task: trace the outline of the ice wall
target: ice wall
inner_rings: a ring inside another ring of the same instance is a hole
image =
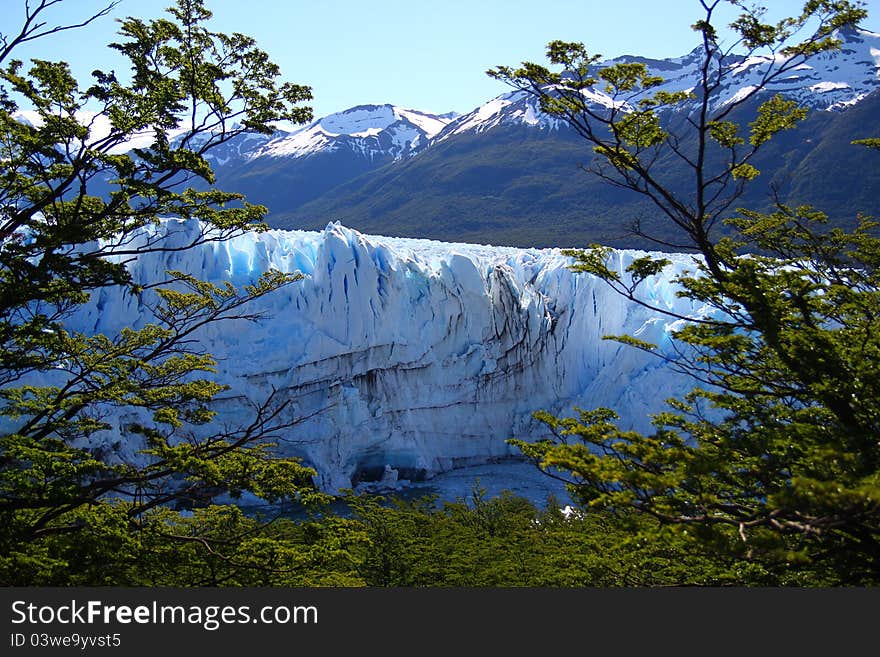
[[[629,333],[668,348],[669,318],[621,298],[599,279],[569,271],[570,259],[556,250],[529,250],[367,236],[333,223],[322,232],[272,231],[199,247],[191,251],[143,257],[131,265],[136,280],[155,280],[167,269],[183,270],[213,281],[250,282],[269,267],[304,273],[305,278],[254,303],[250,310],[267,312],[271,317],[254,323],[242,321],[213,325],[199,336],[219,361],[219,379],[232,387],[219,401],[220,421],[231,421],[246,412],[248,400],[258,401],[274,390],[291,401],[290,414],[305,419],[279,440],[280,452],[301,457],[318,470],[321,487],[333,491],[390,465],[404,478],[426,477],[455,467],[482,462],[514,453],[504,440],[513,437],[538,437],[538,425],[530,416],[537,409],[566,414],[579,407],[609,406],[620,412],[626,424],[645,428],[648,414],[662,409],[664,399],[690,388],[691,382],[673,374],[662,360],[606,340],[603,335]],[[110,332],[149,320],[138,299],[110,290],[100,292],[75,320],[81,330]],[[675,296],[668,274],[647,285],[644,292],[654,303],[686,313],[697,311]],[[167,221],[161,227],[170,243],[184,243],[198,227],[194,222]],[[623,269],[639,252],[616,252],[614,265]],[[669,273],[692,265],[688,256],[676,256]]]

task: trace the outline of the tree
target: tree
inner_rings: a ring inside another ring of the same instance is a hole
[[[777,205],[770,214],[735,207],[746,185],[761,173],[752,164],[755,153],[777,134],[802,120],[807,111],[783,96],[767,94],[768,86],[813,56],[840,47],[835,30],[852,27],[865,18],[866,10],[850,2],[808,0],[799,16],[768,24],[763,9],[732,1],[740,13],[730,26],[736,42],[724,47],[716,25],[723,2],[702,0],[703,17],[692,26],[702,36],[701,80],[693,91],[668,89],[639,62],[604,66],[579,43],[550,42],[547,56],[560,73],[533,63],[493,69],[489,74],[539,98],[543,111],[566,120],[595,150],[594,171],[610,183],[649,198],[682,238],[664,247],[695,251],[693,270],[677,277],[679,294],[707,310],[696,317],[671,316],[679,357],[669,365],[694,377],[696,389],[653,418],[655,429],[648,435],[619,429],[612,410],[578,410],[578,417],[561,419],[542,412],[536,414],[548,427],[550,435],[535,442],[512,441],[548,471],[562,472],[587,507],[647,514],[712,549],[720,557],[761,564],[782,584],[877,584],[880,565],[880,242],[877,222],[862,216],[852,231],[827,227],[827,216],[812,208]],[[662,272],[670,262],[656,253],[637,259],[624,273],[608,267],[608,250],[596,245],[586,251],[572,251],[575,271],[594,274],[634,302],[649,304],[638,294],[641,282]],[[719,103],[718,93],[730,75],[741,48],[747,57],[765,57],[760,82],[727,103]],[[664,184],[663,169],[673,159],[690,172],[693,184],[684,192]],[[757,108],[747,127],[731,121],[731,112]],[[616,340],[651,352],[655,347],[630,336],[616,336]],[[683,132],[670,129],[669,112],[685,117]]]
[[[213,398],[224,388],[210,379],[214,361],[197,342],[199,329],[214,322],[257,320],[246,304],[297,279],[273,270],[242,290],[201,281],[188,272],[168,272],[166,280],[135,280],[127,264],[150,253],[190,250],[204,243],[266,228],[260,221],[268,209],[216,188],[206,153],[246,132],[271,133],[274,120],[305,122],[311,118],[309,87],[277,82],[281,72],[249,36],[211,32],[208,25],[211,14],[200,0],[179,0],[162,20],[121,20],[119,42],[109,45],[131,62],[129,82],[112,72],[94,71],[91,85],[82,89],[64,62],[33,60],[29,68],[11,57],[16,45],[76,26],[47,27],[47,13],[59,0],[40,0],[18,35],[0,35],[0,255],[0,574],[3,583],[64,583],[82,564],[64,562],[58,537],[85,544],[112,527],[130,537],[153,528],[169,540],[210,542],[196,533],[174,534],[173,524],[152,523],[149,515],[173,504],[209,501],[216,493],[249,491],[268,499],[315,500],[310,471],[295,460],[275,458],[270,440],[297,422],[285,415],[286,403],[270,396],[240,427],[211,428]],[[97,291],[111,286],[137,298],[153,315],[148,325],[109,335],[79,333],[68,328],[70,318]],[[92,438],[112,429],[116,443],[134,443],[142,450],[130,463],[95,448]],[[166,243],[159,228],[165,216],[198,222],[199,229],[183,244]],[[108,409],[128,412],[139,420],[114,428],[105,420]],[[125,152],[129,139],[146,135],[150,145]],[[22,120],[19,109],[31,109],[31,121]],[[81,23],[85,25],[110,10],[114,4]],[[191,185],[202,180],[202,192]]]
[[[364,541],[351,545],[357,572],[368,586],[414,587],[431,586],[625,587],[720,584],[735,581],[727,570],[676,536],[663,543],[643,540],[642,532],[657,525],[654,519],[635,514],[570,513],[551,498],[541,511],[529,502],[506,491],[490,499],[476,483],[469,497],[439,504],[432,497],[415,500],[387,500],[369,495],[350,496],[345,499],[354,514],[351,520],[361,527]]]

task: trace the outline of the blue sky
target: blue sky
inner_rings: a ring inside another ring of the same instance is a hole
[[[313,87],[315,115],[320,116],[360,104],[385,102],[433,112],[468,111],[508,89],[485,75],[485,70],[500,64],[514,65],[524,60],[543,61],[545,44],[553,38],[584,42],[590,51],[610,57],[633,53],[658,58],[684,55],[698,43],[689,26],[702,15],[698,0],[449,0],[433,2],[418,0],[205,0],[214,17],[214,30],[249,34],[279,64],[285,79]],[[85,79],[93,68],[124,70],[125,66],[105,44],[115,39],[116,18],[132,15],[144,18],[158,17],[173,0],[123,0],[113,13],[85,28],[46,38],[16,52],[20,59],[35,57],[68,61],[79,79]],[[99,0],[67,0],[45,16],[54,24],[80,18],[105,5]],[[24,0],[0,0],[0,32],[11,32],[18,28]],[[773,18],[793,14],[801,8],[804,0],[767,0]],[[866,2],[870,14],[865,28],[880,31],[880,0]]]

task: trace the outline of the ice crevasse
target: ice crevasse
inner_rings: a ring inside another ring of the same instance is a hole
[[[284,411],[300,421],[277,440],[278,453],[300,457],[317,471],[319,487],[332,492],[364,479],[380,477],[388,464],[406,479],[427,478],[453,468],[487,462],[515,454],[507,438],[540,438],[543,426],[531,417],[537,409],[568,415],[578,408],[611,407],[621,415],[623,426],[647,429],[650,414],[665,409],[665,400],[689,390],[694,382],[673,372],[666,360],[602,338],[607,335],[630,334],[658,345],[660,354],[672,355],[670,335],[674,318],[623,298],[600,279],[570,271],[571,258],[554,249],[523,249],[368,236],[334,222],[319,232],[272,230],[204,244],[192,249],[143,255],[129,265],[136,281],[158,281],[167,270],[180,270],[213,282],[251,283],[269,268],[302,273],[303,278],[251,303],[247,310],[267,315],[263,320],[218,322],[203,328],[197,337],[218,362],[216,380],[231,387],[217,398],[218,422],[233,422],[271,393],[290,403]],[[91,301],[72,319],[72,329],[112,334],[125,326],[140,326],[152,319],[139,298],[110,288],[94,293]],[[675,295],[674,274],[695,267],[690,255],[665,255],[674,262],[639,288],[648,304],[686,315],[700,315],[701,310]],[[200,228],[194,221],[165,220],[156,228],[168,245],[185,244]],[[641,251],[614,251],[613,266],[622,271]],[[92,441],[112,441],[114,430],[94,435]],[[110,425],[130,420],[109,414]]]

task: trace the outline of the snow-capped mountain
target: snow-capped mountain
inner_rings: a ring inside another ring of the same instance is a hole
[[[811,108],[830,111],[840,111],[858,102],[880,87],[880,34],[862,29],[843,29],[836,32],[834,36],[844,42],[840,50],[816,55],[767,87],[767,91],[781,93]],[[532,96],[526,92],[514,91],[499,96],[451,122],[436,138],[436,142],[444,141],[453,135],[467,132],[482,133],[496,126],[517,124],[541,128],[558,128],[562,123],[542,114]],[[660,60],[634,56],[621,56],[596,65],[596,70],[618,63],[644,63],[651,75],[662,77],[665,82],[651,91],[679,91],[697,89],[701,78],[702,46],[684,56]],[[726,71],[723,84],[716,91],[710,105],[716,109],[738,100],[755,88],[769,69],[784,60],[778,55],[775,61],[770,55],[752,56],[730,56],[722,63]],[[598,109],[612,107],[615,101],[601,88],[604,83],[583,92]]]
[[[369,159],[386,158],[399,159],[418,151],[449,122],[450,116],[432,114],[387,104],[383,105],[363,105],[323,117],[298,130],[275,136],[247,154],[250,159],[262,157],[279,158],[291,158],[306,157],[320,153],[346,150]]]
[[[539,409],[571,415],[574,406],[616,408],[627,426],[649,427],[648,413],[663,410],[665,399],[691,389],[692,380],[674,373],[663,359],[601,338],[607,334],[630,333],[659,344],[662,355],[674,356],[668,337],[672,319],[623,298],[598,279],[569,270],[570,259],[556,250],[518,249],[367,236],[332,223],[321,232],[267,231],[179,252],[170,250],[140,257],[128,266],[135,280],[158,281],[166,270],[180,270],[219,284],[247,285],[268,268],[305,274],[302,280],[253,302],[247,309],[265,319],[208,325],[193,337],[218,360],[216,380],[231,387],[216,404],[219,425],[236,426],[250,414],[249,404],[276,392],[278,401],[289,401],[291,417],[303,420],[276,439],[281,453],[301,457],[318,470],[321,487],[332,491],[375,476],[388,464],[404,479],[416,479],[517,454],[505,440],[540,436],[540,426],[530,414]],[[70,329],[109,334],[151,321],[148,299],[105,287],[67,323]],[[677,297],[670,276],[693,265],[692,257],[681,255],[664,274],[645,283],[645,297],[664,308],[700,315],[702,310]],[[167,246],[189,243],[200,226],[194,221],[170,220],[143,230],[143,238],[157,230]],[[93,435],[91,446],[115,450],[120,459],[138,459],[135,444],[110,447],[119,434],[112,430]],[[611,265],[622,273],[638,252],[616,252]],[[113,426],[134,421],[126,412],[109,408],[105,419]]]
[[[390,105],[361,105],[321,118],[302,128],[288,133],[280,132],[268,139],[258,138],[238,150],[245,159],[299,157],[335,151],[350,151],[371,160],[387,158],[398,160],[414,155],[435,144],[465,133],[483,133],[500,126],[521,125],[539,129],[559,129],[565,122],[542,113],[535,98],[525,92],[513,91],[498,96],[463,115],[445,114],[441,115]],[[858,102],[880,87],[880,34],[862,29],[843,29],[834,33],[843,43],[840,50],[816,55],[767,87],[769,92],[780,92],[806,106],[826,111],[840,111]],[[640,62],[646,65],[650,73],[665,79],[655,90],[671,91],[692,90],[698,86],[701,74],[702,46],[683,56],[665,59],[652,59],[630,55],[618,57],[596,65],[597,69],[616,63]],[[769,68],[779,63],[781,56],[733,56],[726,58],[724,83],[715,93],[711,106],[718,108],[740,99],[757,85]],[[599,85],[584,92],[597,108],[610,107],[616,102]]]
[[[211,151],[207,156],[214,166],[235,165],[262,159],[295,159],[330,153],[349,153],[378,165],[408,158],[457,135],[485,133],[496,127],[518,125],[541,129],[565,127],[563,121],[544,115],[533,97],[524,92],[512,91],[498,96],[462,115],[454,113],[439,114],[387,104],[357,106],[319,118],[306,126],[292,130],[278,130],[272,135],[249,134],[243,135]],[[811,108],[832,111],[846,110],[880,88],[880,34],[863,29],[849,28],[838,30],[834,35],[844,43],[839,50],[816,55],[767,87],[768,91],[782,93]],[[703,48],[699,47],[684,56],[665,59],[652,59],[631,55],[621,56],[596,65],[596,70],[614,63],[643,62],[651,74],[661,76],[665,82],[655,90],[673,91],[692,90],[698,87]],[[717,108],[738,100],[755,87],[769,68],[780,61],[781,55],[747,57],[732,55],[724,60],[725,77],[711,104]],[[599,85],[584,92],[597,107],[610,107],[615,103]],[[84,116],[84,122],[91,122],[96,139],[108,131],[107,118],[91,114]],[[116,150],[148,145],[153,135],[148,131]],[[21,120],[34,120],[35,112],[20,112]]]
[[[636,217],[647,227],[656,217],[654,209],[579,173],[578,167],[588,165],[593,152],[561,121],[542,114],[535,99],[522,91],[504,93],[463,115],[437,114],[391,105],[362,105],[320,118],[296,130],[279,130],[273,135],[242,135],[208,153],[218,186],[269,208],[268,223],[274,227],[318,229],[333,219],[368,233],[534,246],[597,241],[616,246],[649,246],[633,238],[627,228]],[[812,204],[829,213],[833,221],[846,221],[857,213],[880,214],[880,182],[874,154],[852,146],[852,140],[876,136],[880,113],[880,34],[862,29],[840,30],[841,50],[815,56],[768,87],[770,92],[781,92],[814,109],[802,125],[777,137],[756,163],[763,174],[749,186],[744,202],[754,209],[764,209],[772,186],[787,204]],[[756,85],[772,60],[767,57],[737,57],[725,61],[727,76],[711,101],[714,108],[728,107]],[[642,62],[664,81],[661,90],[684,90],[698,87],[700,48],[685,55],[662,60],[627,56],[605,62]],[[587,92],[597,107],[610,107],[613,100],[598,87]],[[755,103],[738,107],[733,118],[745,124],[754,119]],[[683,173],[672,168],[668,174],[685,185]],[[654,225],[652,233],[666,239],[662,225]]]
[[[290,130],[279,128],[272,134],[245,133],[209,150],[205,157],[214,167],[235,166],[262,158],[281,158],[292,160],[330,153],[349,154],[353,157],[377,164],[381,164],[408,156],[422,149],[456,115],[452,113],[440,115],[385,104],[358,106],[320,118],[303,127]]]
[[[609,186],[597,177],[585,175],[579,169],[589,167],[593,149],[563,123],[541,113],[534,98],[522,91],[507,92],[448,123],[423,150],[334,186],[332,194],[323,194],[298,207],[284,200],[274,206],[268,221],[275,227],[316,229],[335,218],[363,232],[528,246],[599,242],[615,246],[649,248],[650,243],[633,235],[629,228],[635,220],[651,235],[669,243],[679,243],[679,237],[648,201]],[[741,197],[742,206],[766,211],[774,197],[791,205],[813,205],[828,214],[833,223],[846,224],[859,213],[880,215],[880,174],[876,152],[852,145],[852,141],[877,136],[880,123],[880,34],[862,29],[839,30],[843,48],[811,58],[768,86],[766,93],[783,93],[811,109],[803,123],[780,134],[758,154],[753,163],[762,172]],[[738,103],[759,81],[773,61],[767,57],[730,57],[724,61],[725,80],[709,100],[713,110],[731,109],[728,118],[745,125],[754,120],[761,97]],[[701,50],[697,49],[683,56],[664,60],[627,56],[604,63],[640,62],[665,81],[658,89],[673,91],[692,90],[699,87]],[[675,189],[686,194],[693,179],[680,162],[670,161],[664,175]],[[698,101],[694,99],[660,118],[675,130]],[[598,109],[612,106],[612,99],[598,86],[586,92]],[[680,139],[688,140],[686,125]]]
[[[282,213],[296,208],[327,193],[338,185],[410,156],[426,147],[429,142],[455,115],[449,114],[437,115],[387,104],[359,106],[320,118],[305,126],[291,131],[278,129],[273,135],[242,135],[209,152],[208,158],[223,189],[243,193],[254,202],[268,206],[273,213]]]
[[[438,133],[432,144],[447,140],[455,135],[469,132],[481,133],[501,125],[524,125],[540,129],[558,128],[564,123],[559,119],[546,115],[541,111],[537,101],[533,96],[521,91],[514,91],[499,96],[471,111],[453,120]]]
[[[417,154],[432,145],[465,133],[483,133],[499,126],[521,125],[539,129],[559,129],[565,122],[542,113],[535,98],[526,92],[512,91],[501,95],[460,116],[449,114],[440,115],[389,105],[363,105],[323,117],[294,132],[280,132],[270,138],[255,138],[238,151],[245,159],[291,157],[305,157],[319,153],[347,150],[372,160],[390,157],[396,161]],[[840,111],[858,102],[880,87],[880,34],[862,29],[843,29],[834,35],[844,42],[840,50],[815,56],[768,86],[769,92],[780,92],[806,106],[827,111]],[[644,63],[651,74],[662,77],[665,82],[654,90],[672,91],[691,90],[698,87],[703,48],[699,47],[684,56],[665,59],[652,59],[630,55],[618,57],[598,64],[597,69],[613,64],[635,62]],[[723,84],[715,93],[711,106],[718,108],[740,99],[757,85],[769,68],[780,63],[769,56],[729,56],[723,64],[727,72]],[[597,108],[610,107],[616,102],[599,86],[584,92]],[[217,159],[225,162],[225,155]]]
[[[833,35],[844,43],[839,51],[822,53],[812,57],[805,63],[793,69],[791,73],[769,86],[769,91],[780,92],[806,106],[821,110],[840,111],[855,104],[880,87],[880,34],[861,29],[843,29]],[[719,104],[729,103],[757,83],[771,62],[768,55],[743,59],[731,65],[732,76],[718,94]]]

